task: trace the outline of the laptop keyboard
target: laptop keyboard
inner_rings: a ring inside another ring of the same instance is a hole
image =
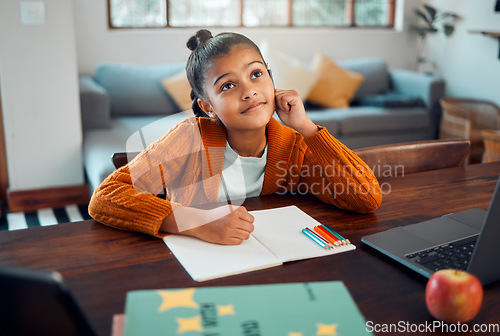
[[[433,271],[437,271],[443,269],[457,269],[466,271],[474,249],[478,236],[473,236],[449,243],[418,252],[408,254],[405,257]]]

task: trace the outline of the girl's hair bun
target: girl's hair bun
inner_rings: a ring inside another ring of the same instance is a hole
[[[186,44],[188,48],[192,51],[193,51],[200,45],[201,45],[211,38],[213,37],[211,32],[210,31],[205,29],[200,29],[195,35],[190,38]]]

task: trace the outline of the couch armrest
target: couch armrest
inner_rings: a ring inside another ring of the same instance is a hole
[[[437,138],[441,113],[440,99],[445,95],[445,82],[441,79],[436,77],[407,70],[397,69],[391,69],[389,70],[392,86],[394,91],[418,96],[424,103],[429,111],[431,123],[430,132],[431,132],[430,136],[433,138]]]
[[[111,119],[110,100],[107,91],[101,86],[90,76],[81,76],[79,80],[80,100],[82,125],[83,130],[86,130],[100,128],[109,128],[111,125]]]

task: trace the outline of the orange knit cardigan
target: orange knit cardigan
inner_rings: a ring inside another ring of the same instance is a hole
[[[224,126],[207,118],[189,117],[179,123],[163,136],[152,144],[125,166],[110,174],[94,192],[89,205],[89,213],[96,221],[120,229],[143,232],[161,238],[167,234],[159,231],[163,219],[171,213],[176,206],[193,206],[217,202],[225,151],[226,133]],[[316,134],[305,138],[297,132],[281,124],[272,117],[267,126],[268,154],[261,196],[276,193],[311,193],[321,200],[339,208],[364,213],[370,213],[380,206],[382,195],[378,182],[370,168],[354,153],[337,140],[322,126]],[[167,200],[155,196],[165,188],[167,193]]]

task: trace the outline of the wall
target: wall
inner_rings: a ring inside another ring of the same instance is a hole
[[[281,51],[307,62],[311,61],[315,52],[320,51],[337,60],[350,58],[380,56],[392,66],[399,68],[413,68],[415,54],[416,36],[408,31],[408,19],[413,19],[412,9],[418,0],[398,0],[401,11],[398,15],[399,29],[358,29],[342,28],[320,29],[278,28],[226,28],[229,30],[243,33],[258,43],[265,40]],[[186,41],[197,30],[174,28],[167,29],[127,30],[109,30],[107,20],[107,8],[105,0],[76,0],[75,6],[76,18],[78,65],[80,74],[93,74],[97,65],[105,61],[142,64],[151,64],[186,61],[188,54],[188,50],[185,45]],[[214,34],[223,31],[213,29]]]
[[[23,26],[20,22],[20,0],[1,0],[0,5],[0,87],[2,99],[10,190],[24,190],[82,184],[84,180],[81,153],[81,136],[77,74],[93,74],[97,65],[102,62],[108,61],[144,64],[185,61],[189,52],[184,43],[196,29],[109,31],[107,24],[107,4],[105,0],[41,0],[45,6],[45,24],[41,26]],[[412,67],[415,48],[415,36],[408,33],[406,18],[411,16],[412,3],[418,0],[398,0],[400,11],[397,18],[398,29],[363,30],[359,29],[236,29],[258,42],[265,39],[282,51],[305,61],[310,61],[317,50],[339,60],[348,58],[378,56],[386,59],[391,66],[405,68]]]
[[[0,78],[8,162],[10,187],[14,190],[81,184],[83,180],[77,74],[93,74],[97,65],[106,61],[145,64],[185,61],[189,53],[184,43],[196,29],[134,30],[108,30],[107,25],[107,6],[105,0],[44,0],[46,12],[46,24],[42,26],[21,26],[19,18],[19,0],[1,0],[0,5]],[[448,94],[493,100],[500,105],[497,82],[500,77],[499,42],[491,38],[467,33],[471,29],[500,29],[500,15],[493,12],[494,0],[427,0],[440,9],[455,11],[465,19],[457,25],[455,34],[449,39],[439,34],[430,37],[428,52],[437,65],[439,73],[447,82]],[[258,42],[266,39],[278,49],[304,61],[310,61],[316,51],[320,51],[337,60],[358,57],[380,56],[392,67],[412,69],[414,65],[417,37],[408,27],[416,20],[412,10],[420,0],[397,0],[401,10],[397,17],[398,29],[306,29],[258,28],[236,29]],[[33,173],[34,162],[38,163]]]
[[[451,96],[490,100],[500,106],[500,60],[499,55],[500,41],[480,34],[471,34],[469,30],[492,30],[500,33],[500,13],[494,12],[495,0],[433,0],[428,2],[440,10],[454,12],[460,15],[463,19],[457,23],[454,34],[447,39],[442,33],[430,36],[427,47],[428,56],[435,62],[438,72],[445,80],[447,84],[447,95]]]
[[[0,73],[2,105],[10,189],[14,191],[84,184],[81,149],[82,138],[80,121],[75,39],[73,12],[73,2],[66,0],[45,0],[45,25],[31,26],[20,25],[20,0],[1,0],[0,5]]]

